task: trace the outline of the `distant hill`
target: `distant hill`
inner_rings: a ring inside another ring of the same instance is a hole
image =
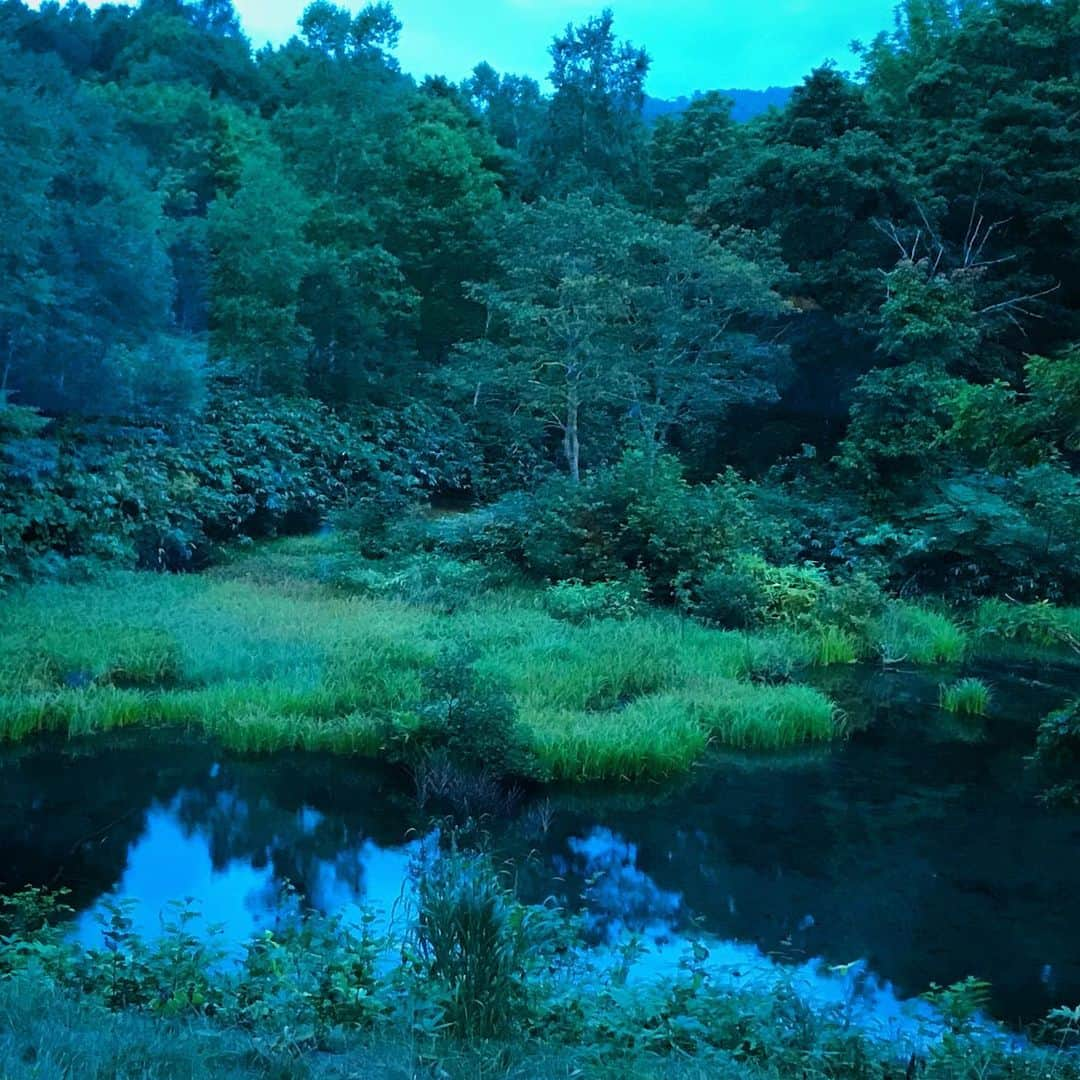
[[[765,90],[751,90],[729,89],[718,91],[734,101],[733,116],[736,121],[745,122],[766,111],[772,106],[782,108],[787,104],[792,92],[791,87],[771,87]],[[698,93],[690,97],[680,97],[672,100],[647,97],[642,115],[649,125],[661,116],[683,112],[694,99],[703,95]]]

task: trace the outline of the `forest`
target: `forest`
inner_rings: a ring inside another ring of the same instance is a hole
[[[917,970],[942,1029],[902,1047],[853,1031],[846,1013],[810,1009],[789,986],[764,993],[722,990],[697,939],[669,982],[634,991],[635,938],[622,942],[614,969],[582,975],[573,899],[553,911],[508,886],[499,841],[473,834],[553,799],[570,816],[596,791],[619,805],[669,805],[706,770],[783,769],[793,755],[845,754],[874,728],[880,685],[907,687],[888,701],[975,760],[1008,741],[1004,792],[1049,831],[1073,825],[1080,802],[1080,6],[1076,0],[902,0],[891,27],[855,47],[857,71],[824,62],[762,113],[710,91],[665,106],[648,97],[649,44],[625,41],[611,9],[553,31],[546,84],[480,62],[464,82],[404,74],[394,54],[403,27],[389,2],[352,9],[313,0],[286,44],[253,49],[230,0],[142,0],[137,5],[1,1],[0,42],[0,784],[16,792],[34,756],[170,731],[248,763],[288,753],[377,763],[408,790],[414,832],[443,812],[444,858],[412,870],[417,914],[394,975],[383,971],[386,948],[322,911],[251,944],[241,969],[218,979],[222,957],[180,917],[165,936],[144,938],[121,902],[106,918],[104,951],[73,943],[61,927],[99,896],[60,859],[45,873],[44,829],[64,829],[28,795],[0,800],[13,823],[0,899],[0,1075],[9,1076],[538,1076],[1071,1077],[1078,1071],[1080,955],[1074,915],[1042,987],[1077,999],[997,998],[980,970]],[[126,819],[100,790],[76,819],[92,837]],[[1022,1050],[986,1035],[982,1017],[1028,1023]],[[259,864],[240,825],[224,832]]]

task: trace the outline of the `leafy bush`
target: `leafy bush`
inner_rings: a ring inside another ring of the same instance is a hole
[[[431,670],[425,674],[422,699],[410,717],[398,717],[386,724],[384,740],[391,755],[406,764],[422,763],[433,755],[443,755],[459,770],[465,773],[483,771],[497,778],[535,776],[538,770],[537,763],[517,722],[513,701],[502,688],[491,680],[478,676],[473,668],[474,657],[466,646],[445,651]]]
[[[1040,723],[1036,745],[1036,758],[1042,765],[1055,769],[1080,769],[1080,698],[1051,713]]]
[[[645,592],[645,583],[643,575],[637,572],[633,572],[623,580],[588,584],[578,581],[561,582],[548,588],[542,597],[545,610],[554,617],[570,622],[579,624],[595,619],[625,619],[636,615],[641,609]]]
[[[726,566],[711,569],[696,582],[690,574],[681,575],[676,588],[682,607],[706,622],[734,629],[751,629],[769,625],[808,632],[819,638],[818,662],[822,664],[850,662],[864,651],[864,644],[887,601],[880,587],[867,574],[855,573],[834,584],[816,564],[774,566],[758,556],[742,555]]]
[[[672,597],[678,576],[684,571],[702,570],[729,557],[742,541],[749,521],[746,503],[734,479],[726,478],[709,485],[692,486],[684,479],[682,467],[672,455],[627,451],[615,466],[593,470],[578,486],[564,480],[552,481],[538,492],[521,536],[520,557],[533,574],[556,581],[578,580],[588,583],[619,579],[629,571],[642,571],[656,597]]]
[[[991,599],[982,602],[975,610],[974,619],[975,632],[980,636],[991,640],[1029,644],[1045,647],[1061,646],[1080,649],[1080,639],[1075,622],[1067,611],[1057,608],[1046,602],[1023,604]]]
[[[689,573],[681,574],[676,586],[680,601],[685,609],[709,624],[734,629],[749,629],[759,626],[764,622],[767,595],[764,585],[745,563],[737,562],[731,566],[708,569],[696,584]]]
[[[915,504],[889,506],[889,518],[867,529],[860,538],[861,547],[887,561],[894,583],[917,579],[921,587],[962,600],[1004,594],[1020,597],[1049,597],[1057,601],[1067,600],[1080,591],[1080,550],[1073,539],[1080,531],[1080,481],[1058,465],[1044,464],[1005,476],[974,472],[960,472],[919,488],[920,498]]]
[[[489,857],[453,852],[426,862],[418,872],[415,940],[420,969],[438,997],[444,1027],[455,1036],[488,1038],[508,1035],[517,1024],[526,1023],[533,1013],[532,998],[542,986],[543,974],[555,952],[564,946],[559,920],[547,917],[544,909],[520,904],[502,882]]]
[[[87,422],[47,423],[25,409],[0,408],[0,580],[60,575],[65,565],[103,561],[155,569],[195,569],[212,560],[217,546],[233,540],[309,531],[321,524],[334,506],[383,492],[391,485],[383,459],[360,430],[312,400],[252,399],[219,386],[199,422],[177,421],[173,426],[129,426]]]
[[[820,596],[814,615],[817,622],[827,627],[833,627],[856,639],[865,639],[873,632],[873,628],[886,609],[888,597],[875,578],[862,571],[855,571],[832,582]]]
[[[687,588],[687,577],[680,578],[680,591],[690,609],[707,620],[735,628],[752,627],[770,623],[792,627],[805,626],[812,622],[814,614],[829,584],[824,573],[812,564],[780,566],[772,565],[758,555],[739,555],[728,567],[709,570],[699,586]]]

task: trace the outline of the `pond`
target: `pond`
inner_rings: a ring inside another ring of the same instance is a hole
[[[1022,670],[983,672],[995,689],[989,718],[955,719],[938,710],[938,675],[852,668],[828,675],[826,687],[847,711],[855,730],[844,744],[775,758],[721,754],[679,783],[645,788],[547,791],[530,797],[486,826],[494,849],[515,857],[519,892],[530,901],[552,896],[583,911],[598,942],[614,943],[634,932],[651,944],[655,969],[672,968],[688,932],[701,933],[739,975],[756,963],[812,971],[815,957],[838,968],[859,960],[865,983],[892,1001],[974,974],[993,983],[993,1015],[1010,1023],[1034,1019],[1054,1005],[1080,1003],[1080,813],[1043,808],[1027,763],[1038,718],[1078,691],[1077,672]],[[236,943],[275,920],[282,883],[289,880],[315,909],[350,914],[373,908],[392,918],[422,838],[436,828],[407,778],[371,763],[302,753],[240,758],[175,731],[134,731],[106,737],[41,743],[0,753],[0,890],[35,884],[70,888],[81,938],[100,941],[95,916],[109,897],[135,897],[137,924],[152,932],[167,901],[188,897]]]

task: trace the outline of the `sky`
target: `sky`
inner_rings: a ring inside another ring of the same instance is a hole
[[[542,81],[550,68],[547,49],[552,37],[572,21],[579,22],[608,5],[614,10],[616,34],[648,49],[654,61],[646,91],[655,97],[670,98],[712,88],[749,89],[794,85],[814,67],[831,58],[846,70],[857,66],[848,48],[853,39],[867,40],[892,25],[893,0],[581,0],[394,0],[393,5],[404,26],[397,55],[403,69],[417,77],[438,73],[457,81],[467,76],[478,61],[488,60],[498,71],[529,75]],[[253,44],[281,43],[293,33],[306,0],[233,0]],[[361,4],[337,1],[355,11]]]

